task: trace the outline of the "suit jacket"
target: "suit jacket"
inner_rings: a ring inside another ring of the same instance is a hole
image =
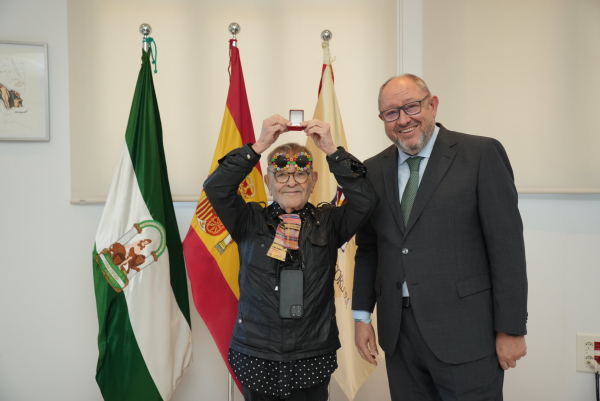
[[[440,130],[418,190],[408,224],[404,228],[398,189],[398,149],[393,145],[364,163],[368,169],[367,177],[381,198],[379,205],[358,234],[352,309],[372,311],[377,303],[379,345],[390,355],[396,346],[399,335],[402,315],[402,283],[405,276],[415,317],[425,340],[436,356],[446,363],[464,363],[482,358],[495,352],[495,331],[516,335],[526,335],[527,306],[527,282],[522,220],[517,206],[518,200],[512,169],[504,148],[497,140],[449,131],[439,124]]]

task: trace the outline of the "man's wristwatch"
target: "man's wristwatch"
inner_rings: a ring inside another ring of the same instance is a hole
[[[357,322],[361,322],[366,324],[370,324],[372,321],[372,319],[368,318],[370,319],[354,319],[356,323]]]

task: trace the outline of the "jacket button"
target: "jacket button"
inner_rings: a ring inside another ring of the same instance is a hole
[[[248,153],[247,158],[248,160],[252,158],[251,157]]]
[[[239,319],[238,322],[240,325],[242,323],[242,319]]]
[[[397,283],[397,288],[400,289],[402,288],[402,283],[398,282]]]
[[[407,248],[403,248],[405,249],[402,249],[402,254],[406,255],[407,253],[408,255],[409,251]]]

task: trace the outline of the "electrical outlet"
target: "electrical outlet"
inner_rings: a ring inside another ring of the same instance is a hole
[[[594,373],[594,369],[587,362],[595,360],[600,364],[600,334],[576,333],[576,371],[581,372]]]

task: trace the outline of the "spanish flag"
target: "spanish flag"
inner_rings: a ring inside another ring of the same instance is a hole
[[[188,275],[190,279],[193,297],[196,308],[207,326],[231,374],[235,377],[227,361],[227,355],[237,313],[239,294],[238,276],[239,270],[239,258],[237,245],[226,230],[203,191],[200,198],[187,235],[183,243]],[[250,142],[254,143],[255,139],[236,39],[231,39],[230,44],[230,86],[222,125],[216,149],[210,169],[210,174],[217,168],[219,160],[230,151]],[[240,185],[238,192],[246,202],[253,202],[267,201],[260,165],[258,164]]]
[[[338,257],[334,284],[335,293],[336,316],[342,347],[337,351],[338,368],[333,375],[349,400],[354,400],[356,394],[375,368],[361,358],[354,344],[354,321],[351,308],[354,271],[354,257],[357,249],[354,237],[338,251]],[[341,117],[334,86],[334,81],[328,42],[323,42],[323,63],[322,76],[319,88],[319,96],[313,118],[329,123],[334,144],[348,149]],[[338,186],[334,176],[327,169],[326,155],[317,149],[312,139],[308,139],[306,145],[313,157],[315,169],[319,172],[319,179],[311,196],[311,203],[316,205],[322,202],[330,202],[336,206],[341,206],[345,201],[342,188]],[[376,321],[372,323],[376,328]]]

